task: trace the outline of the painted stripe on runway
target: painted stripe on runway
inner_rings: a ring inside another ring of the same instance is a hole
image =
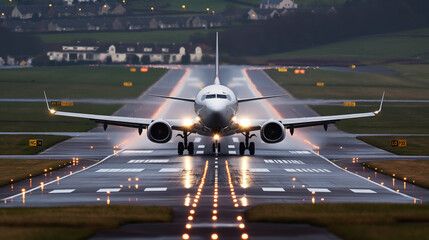
[[[228,151],[229,154],[236,154],[236,151]]]
[[[233,142],[238,143],[239,141],[238,137],[233,137],[232,140],[233,138]]]
[[[124,173],[131,172],[141,172],[145,169],[143,168],[129,168],[125,169],[100,169],[95,172],[102,173],[122,173],[126,172]]]
[[[309,151],[288,151],[292,154],[304,154],[307,155],[312,153]]]
[[[268,192],[284,192],[286,191],[282,188],[264,187],[266,188],[262,187],[262,190]]]
[[[147,192],[162,191],[166,191],[167,189],[167,187],[160,187],[156,188],[145,188],[144,191]]]
[[[102,189],[98,189],[97,192],[110,192],[110,193],[114,192],[118,192],[122,189],[120,188],[100,188]]]
[[[169,159],[131,159],[133,160],[128,160],[130,161],[126,162],[131,164],[134,163],[138,164],[143,163],[168,163],[169,161]]]
[[[235,149],[235,145],[228,145],[228,148]]]
[[[159,172],[163,172],[172,173],[182,172],[183,169],[181,168],[163,168],[159,170]]]
[[[369,194],[373,193],[377,193],[376,192],[370,189],[350,189],[352,192],[357,193],[368,193],[366,194],[371,193]]]
[[[204,151],[196,151],[196,154],[204,154]]]
[[[266,163],[270,163],[287,164],[295,164],[304,165],[305,163],[300,160],[293,160],[277,159],[264,159],[265,164]]]
[[[53,190],[48,193],[52,194],[56,194],[67,193],[71,193],[75,191],[77,189],[55,189],[57,190]]]
[[[285,171],[295,173],[293,172],[297,172],[314,173],[327,173],[331,172],[330,170],[326,169],[317,169],[301,168],[293,169],[287,168],[289,169],[284,169]]]
[[[126,154],[143,154],[152,153],[155,151],[153,150],[126,150],[121,153]]]
[[[198,145],[198,147],[199,149],[204,148],[205,148],[205,145]]]
[[[194,142],[197,143],[201,142],[201,137],[196,137],[198,138],[195,138]]]
[[[320,192],[327,193],[331,192],[329,189],[325,188],[307,188],[308,191],[313,192],[317,192],[315,193]]]
[[[251,168],[247,170],[250,172],[256,173],[263,172],[270,172],[270,170],[266,168]]]

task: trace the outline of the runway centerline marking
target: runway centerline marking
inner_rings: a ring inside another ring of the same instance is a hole
[[[75,191],[77,189],[55,189],[57,190],[53,190],[48,193],[52,194],[56,194],[67,193],[71,193]]]
[[[262,187],[262,190],[266,192],[285,192],[284,188],[267,187]]]
[[[160,172],[173,173],[182,172],[183,168],[163,168],[158,171]]]
[[[116,153],[110,155],[101,160],[93,165],[89,166],[84,169],[82,169],[73,173],[66,175],[58,179],[53,180],[44,184],[45,187],[50,184],[59,182],[59,181],[87,170],[91,168],[100,164],[105,161],[111,157],[121,153],[121,152],[125,150],[121,150]],[[2,201],[6,201],[8,200],[22,195],[23,194],[22,192],[17,194],[16,194],[6,198],[2,199]],[[29,194],[28,193],[41,188],[43,187],[40,185],[36,187],[25,191],[25,194]]]
[[[261,173],[270,172],[270,170],[266,168],[249,168],[248,171],[254,173]]]
[[[102,189],[98,189],[97,192],[118,192],[122,189],[120,188],[100,188]]]
[[[309,151],[288,151],[292,154],[300,154],[307,155],[312,153]]]
[[[167,191],[167,187],[155,187],[151,188],[145,188],[144,191],[147,192],[156,192],[163,191]]]
[[[204,154],[204,151],[196,151],[196,154]]]
[[[236,154],[236,151],[228,151],[229,154]]]
[[[313,192],[317,192],[315,193],[319,192],[326,193],[332,192],[328,189],[326,188],[307,188],[308,191]]]
[[[235,149],[235,145],[228,145],[228,148]]]
[[[373,190],[369,189],[350,189],[352,192],[357,193],[363,193],[370,194],[377,193]]]
[[[137,172],[141,172],[146,169],[142,168],[129,168],[121,169],[117,168],[119,169],[100,169],[94,172],[101,173],[122,173]]]
[[[331,171],[327,169],[319,169],[321,168],[317,169],[303,168],[290,169],[292,168],[286,168],[288,169],[283,169],[287,172],[300,173],[330,173]]]
[[[265,164],[266,163],[270,163],[287,164],[291,164],[304,165],[305,163],[300,160],[295,160],[279,159],[264,159]]]

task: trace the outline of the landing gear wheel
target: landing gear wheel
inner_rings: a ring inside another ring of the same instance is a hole
[[[245,146],[244,142],[240,142],[239,147],[239,151],[240,155],[244,155],[245,150]]]
[[[212,145],[212,152],[214,153],[216,150],[216,146],[214,142]]]
[[[183,155],[184,150],[185,148],[183,142],[179,142],[178,145],[178,153],[179,155]]]
[[[217,146],[218,153],[220,153],[220,143],[218,143]]]
[[[189,155],[193,155],[194,153],[194,143],[193,142],[189,142],[188,145],[187,150],[188,148],[188,153]]]
[[[250,142],[249,147],[249,151],[250,155],[254,155],[255,153],[255,143],[254,142]]]

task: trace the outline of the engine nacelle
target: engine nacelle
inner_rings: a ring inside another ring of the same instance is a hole
[[[165,121],[161,120],[158,120],[153,122],[148,126],[147,135],[148,139],[153,142],[158,143],[165,143],[171,140],[172,136],[172,129],[170,125]]]
[[[264,142],[269,143],[276,143],[280,142],[285,138],[286,134],[284,126],[279,122],[273,120],[269,120],[262,125],[260,132],[261,138]]]

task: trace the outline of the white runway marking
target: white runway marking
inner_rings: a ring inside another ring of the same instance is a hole
[[[102,173],[119,173],[136,172],[141,172],[145,169],[143,168],[130,168],[126,169],[100,169],[95,172]]]
[[[268,192],[284,192],[286,191],[282,188],[278,188],[268,187],[266,188],[262,187],[262,190]]]
[[[145,154],[154,152],[154,150],[125,150],[121,153],[126,154]]]
[[[251,168],[247,170],[250,172],[258,173],[261,172],[270,172],[270,170],[265,168]]]
[[[238,137],[233,137],[232,140],[233,138],[233,142],[238,143],[239,141]]]
[[[196,151],[196,154],[204,154],[204,151]]]
[[[357,193],[371,193],[369,194],[373,193],[377,193],[376,192],[370,189],[350,189],[352,192]]]
[[[309,151],[288,151],[292,154],[307,154],[307,155],[312,153]]]
[[[56,194],[67,193],[71,193],[75,191],[75,189],[55,189],[57,190],[53,190],[48,193]]]
[[[182,172],[183,169],[181,168],[163,168],[158,171],[160,172],[166,172],[171,173]]]
[[[236,151],[228,151],[229,154],[236,154]]]
[[[98,190],[96,191],[98,192],[118,192],[122,189],[120,188],[102,188]]]
[[[194,142],[197,143],[201,142],[201,137],[196,137],[198,138],[195,138]]]
[[[331,172],[330,170],[326,169],[314,169],[302,168],[299,168],[295,169],[285,169],[285,171],[290,172],[294,172],[294,173],[298,172],[300,173],[304,172],[309,173],[327,173]]]
[[[167,189],[167,187],[160,187],[156,188],[146,188],[143,190],[147,192],[152,191],[152,192],[155,191],[166,191]]]
[[[306,164],[300,160],[292,160],[276,159],[264,159],[264,162],[267,163],[271,163],[288,164],[299,164],[301,165]]]
[[[205,145],[198,145],[198,147],[199,149],[204,148],[205,148]]]
[[[229,148],[235,149],[235,145],[228,145],[228,149]]]
[[[317,192],[315,193],[320,192],[327,193],[331,192],[329,189],[325,188],[307,188],[308,191],[313,192]]]
[[[168,163],[169,161],[169,159],[132,159],[134,160],[129,160],[127,163],[155,163]]]

